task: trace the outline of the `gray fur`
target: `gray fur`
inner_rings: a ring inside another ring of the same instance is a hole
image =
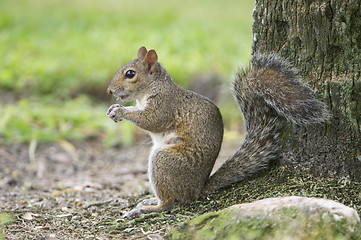
[[[255,55],[252,60],[252,68],[242,68],[236,73],[233,85],[233,93],[237,103],[244,116],[247,132],[244,142],[238,151],[225,162],[207,181],[202,194],[206,194],[240,181],[255,174],[257,172],[266,168],[272,160],[277,159],[280,146],[280,134],[286,120],[295,124],[302,125],[306,125],[325,121],[329,119],[330,115],[325,104],[315,98],[313,91],[302,82],[297,70],[294,69],[290,63],[275,54],[268,55]]]

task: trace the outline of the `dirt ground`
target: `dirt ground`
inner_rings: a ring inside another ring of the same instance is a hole
[[[150,187],[147,175],[147,160],[151,142],[147,137],[141,143],[137,143],[132,147],[127,148],[107,149],[95,143],[72,143],[64,141],[51,144],[33,142],[29,144],[14,144],[0,147],[0,211],[3,217],[8,216],[6,224],[0,222],[0,226],[6,239],[129,239],[161,239],[171,226],[180,224],[184,219],[175,213],[165,213],[161,216],[166,219],[161,225],[148,219],[145,227],[139,226],[136,220],[129,221],[122,218],[123,212],[131,209],[136,203],[142,199],[150,197]],[[236,150],[239,144],[234,141],[225,141],[219,159],[224,159]],[[185,218],[190,218],[192,214],[184,213]]]

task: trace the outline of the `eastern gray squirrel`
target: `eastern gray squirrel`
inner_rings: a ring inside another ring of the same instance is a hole
[[[127,214],[130,218],[146,212],[159,211],[171,209],[176,201],[183,203],[196,200],[201,196],[240,181],[267,167],[269,162],[278,157],[281,130],[287,120],[298,125],[306,125],[326,121],[330,116],[325,104],[315,98],[312,90],[303,84],[296,70],[285,60],[274,54],[267,55],[255,54],[252,60],[252,67],[239,70],[235,77],[233,85],[233,94],[244,116],[247,132],[244,142],[238,151],[232,156],[210,177],[210,174],[221,147],[223,136],[223,124],[220,112],[216,105],[210,100],[205,97],[176,85],[169,74],[160,64],[155,50],[148,51],[144,46],[138,50],[138,58],[130,62],[120,69],[108,86],[107,92],[115,97],[125,101],[137,100],[135,106],[125,107],[118,104],[112,105],[108,110],[107,115],[116,122],[125,119],[149,133],[153,141],[153,145],[149,159],[149,179],[156,198],[152,200],[144,201],[135,209]]]

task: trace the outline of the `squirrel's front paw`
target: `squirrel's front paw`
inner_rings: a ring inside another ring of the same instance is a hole
[[[124,107],[118,104],[114,104],[110,106],[107,112],[108,117],[112,119],[113,121],[117,122],[122,120],[122,117],[121,117],[124,110]]]

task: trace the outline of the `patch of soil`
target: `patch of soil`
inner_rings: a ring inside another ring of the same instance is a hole
[[[160,239],[172,225],[180,224],[185,218],[189,218],[193,213],[178,214],[171,212],[161,214],[164,225],[153,221],[152,214],[146,216],[142,221],[147,223],[146,227],[137,223],[138,219],[130,221],[122,219],[123,212],[131,209],[138,201],[149,197],[150,187],[147,174],[147,164],[150,145],[150,140],[146,139],[147,144],[134,147],[107,149],[96,143],[72,143],[64,141],[50,144],[33,142],[29,144],[13,144],[0,147],[0,213],[9,213],[12,219],[11,224],[6,224],[3,228],[6,239],[126,239],[130,238],[153,239]],[[233,141],[225,142],[224,146],[219,158],[224,159],[236,150],[238,146]]]

